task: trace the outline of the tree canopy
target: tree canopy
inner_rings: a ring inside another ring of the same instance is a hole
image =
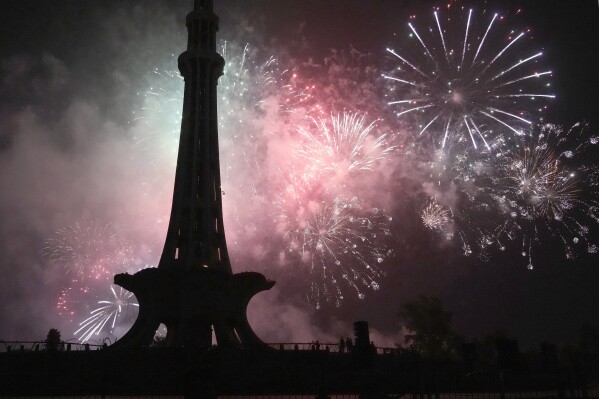
[[[406,336],[406,341],[415,349],[424,356],[429,357],[443,357],[455,355],[457,351],[457,346],[460,340],[456,332],[452,329],[450,325],[452,314],[444,309],[440,299],[436,297],[431,297],[422,295],[416,300],[404,303],[401,307],[399,314],[406,328],[414,333]]]

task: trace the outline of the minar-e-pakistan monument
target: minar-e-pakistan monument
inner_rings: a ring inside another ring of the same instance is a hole
[[[188,42],[187,50],[178,57],[178,66],[185,82],[183,112],[171,214],[165,244],[158,267],[145,269],[133,274],[119,274],[114,277],[114,282],[135,294],[139,302],[139,315],[133,326],[113,347],[132,347],[150,345],[161,322],[167,327],[166,345],[173,347],[195,347],[211,345],[213,327],[218,345],[255,344],[262,343],[249,325],[246,314],[247,304],[256,293],[269,289],[275,284],[259,273],[251,272],[233,274],[228,254],[223,224],[217,117],[217,80],[223,74],[224,60],[216,51],[216,33],[218,29],[218,18],[213,12],[212,0],[194,0],[194,10],[187,15]]]

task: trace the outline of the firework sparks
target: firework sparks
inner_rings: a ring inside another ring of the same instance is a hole
[[[168,162],[171,166],[175,167],[181,120],[183,89],[184,82],[179,72],[175,70],[157,68],[151,72],[149,79],[151,83],[147,89],[138,93],[138,96],[142,97],[142,106],[140,110],[133,110],[131,123],[135,124],[144,123],[144,132],[161,131],[159,135],[145,134],[140,137],[135,137],[137,144],[142,150],[151,154],[151,160],[150,164],[156,168],[163,162]]]
[[[468,138],[474,148],[490,148],[489,141],[494,128],[507,128],[518,136],[534,122],[533,115],[546,109],[546,101],[556,97],[550,91],[551,84],[546,80],[553,72],[541,67],[542,51],[528,51],[524,43],[530,35],[529,30],[517,31],[506,27],[502,17],[484,12],[479,24],[471,8],[462,17],[450,15],[444,20],[439,10],[434,11],[432,25],[421,31],[412,22],[408,23],[410,45],[404,50],[387,49],[390,56],[399,63],[398,67],[382,77],[388,81],[391,92],[388,104],[394,107],[397,116],[408,114],[416,116],[419,136],[428,133],[440,136],[439,144],[444,148],[450,135],[457,135]]]
[[[450,212],[450,210],[432,201],[421,211],[421,220],[426,228],[437,231],[443,234],[448,239],[452,239],[454,235],[452,229],[452,218]]]
[[[287,95],[282,82],[290,79],[290,72],[281,68],[277,59],[272,56],[264,57],[250,45],[240,46],[234,43],[224,41],[220,46],[220,51],[225,59],[224,73],[219,80],[217,102],[219,113],[219,144],[221,149],[222,187],[226,196],[222,207],[228,224],[233,222],[236,228],[229,232],[244,232],[261,201],[247,201],[247,198],[256,198],[256,187],[261,184],[265,142],[268,136],[260,121],[269,105],[264,102],[272,95]],[[178,72],[158,68],[150,73],[148,79],[148,89],[141,91],[143,106],[134,116],[132,122],[146,127],[137,141],[140,150],[150,156],[152,168],[142,171],[144,186],[154,195],[167,200],[173,187],[172,175],[165,176],[164,171],[173,170],[176,163],[180,130],[183,95],[183,80]],[[176,62],[171,59],[168,64]]]
[[[302,127],[298,129],[302,142],[297,152],[302,157],[313,167],[322,171],[337,171],[344,170],[348,172],[361,171],[371,171],[377,162],[384,160],[396,148],[389,144],[390,139],[387,134],[376,135],[377,129],[376,120],[368,123],[365,115],[354,113],[345,112],[341,114],[333,115],[328,120],[323,118],[313,119],[313,129],[307,129]]]
[[[289,70],[281,68],[277,59],[271,55],[260,61],[256,51],[247,43],[242,49],[233,43],[224,41],[221,47],[221,53],[226,61],[223,75],[219,80],[219,128],[226,130],[226,135],[237,138],[239,133],[236,129],[237,125],[243,126],[251,122],[251,118],[244,118],[244,112],[253,112],[259,109],[269,94],[281,91],[282,81],[287,80],[290,74]]]
[[[594,165],[588,165],[589,161],[595,159],[598,139],[587,134],[585,124],[578,123],[565,132],[562,127],[552,124],[536,125],[525,134],[516,145],[497,145],[496,151],[483,154],[473,150],[457,149],[459,156],[450,151],[442,156],[435,156],[431,163],[431,177],[439,180],[428,191],[430,197],[443,196],[452,199],[443,204],[431,204],[422,210],[421,217],[426,227],[444,233],[445,217],[449,212],[457,235],[460,239],[466,256],[475,249],[487,256],[492,247],[504,251],[510,242],[520,242],[519,252],[527,261],[527,267],[533,270],[536,255],[541,253],[540,248],[555,240],[561,245],[550,245],[555,250],[560,247],[566,259],[573,259],[579,252],[596,253],[599,249],[593,238],[599,223],[599,201],[594,189],[599,185],[599,173]]]
[[[343,285],[352,288],[360,299],[364,298],[364,289],[379,290],[379,280],[384,274],[381,266],[385,259],[392,254],[385,245],[385,238],[391,235],[389,228],[390,218],[378,209],[365,210],[357,198],[346,200],[337,196],[332,202],[311,202],[305,207],[300,207],[294,214],[288,211],[279,213],[279,224],[284,231],[284,236],[288,244],[287,255],[297,258],[299,264],[306,267],[310,282],[307,291],[308,301],[318,309],[325,303],[334,303],[338,308],[343,302]]]
[[[456,196],[455,204],[451,205],[438,203],[434,198],[429,198],[429,203],[420,211],[420,219],[426,228],[441,235],[446,241],[458,240],[463,256],[469,256],[476,253],[482,260],[488,260],[488,253],[492,246],[497,242],[497,238],[493,236],[494,220],[488,203],[478,201],[476,197],[469,197],[466,193],[453,186],[455,191],[451,194]],[[465,186],[460,188],[465,190]]]
[[[67,275],[71,276],[73,281],[100,280],[111,279],[115,272],[125,270],[132,261],[133,250],[129,240],[122,236],[112,225],[103,223],[98,220],[90,220],[82,219],[64,228],[58,229],[52,238],[45,241],[43,248],[44,255],[51,261],[64,267]]]
[[[264,238],[256,233],[255,219],[272,214],[268,198],[278,197],[278,192],[269,187],[279,187],[268,178],[298,174],[297,178],[290,178],[311,186],[311,191],[296,190],[302,197],[301,201],[330,203],[337,197],[351,198],[357,194],[349,187],[358,174],[371,173],[391,156],[394,149],[390,132],[381,133],[383,123],[377,118],[368,119],[366,113],[350,112],[334,113],[326,119],[316,94],[324,89],[307,75],[283,68],[275,57],[261,58],[259,53],[249,45],[239,46],[227,41],[220,48],[226,62],[223,75],[219,80],[218,102],[223,194],[223,209],[227,224],[234,222],[228,236],[233,248],[258,247],[272,249],[272,244],[256,241]],[[172,108],[172,128],[160,129],[158,136],[171,135],[173,139],[159,139],[155,144],[151,136],[143,140],[144,146],[169,155],[174,163],[180,118],[181,100],[181,80],[178,74],[153,72],[152,90],[144,92],[144,103],[149,102],[142,113],[161,105],[165,110],[153,115],[166,114]],[[348,55],[338,53],[327,61],[332,71],[342,67],[354,74],[359,74],[365,70],[372,71],[364,66],[369,57],[353,52]],[[272,140],[293,148],[293,156],[285,159],[288,164],[280,165],[263,155],[272,148]],[[152,188],[153,192],[172,188],[171,184]],[[330,281],[338,277],[320,273],[324,280]],[[149,123],[153,117],[139,119],[140,123]],[[281,171],[278,175],[270,169],[273,165]],[[325,90],[332,90],[333,84],[328,82]],[[355,288],[359,296],[364,296],[360,289]],[[264,125],[266,119],[275,124]],[[237,252],[234,248],[231,253],[234,258]],[[368,210],[360,209],[365,216]],[[263,175],[263,169],[271,172]],[[357,288],[363,283],[354,283]],[[174,87],[168,88],[171,81]]]
[[[84,285],[77,285],[63,288],[59,293],[56,306],[59,315],[68,318],[72,322],[77,312],[78,305],[84,302],[87,302],[87,297],[91,289],[90,286]]]
[[[262,164],[264,160],[261,150],[265,145],[266,136],[263,127],[254,125],[262,112],[270,95],[286,91],[281,89],[282,81],[288,79],[289,71],[280,67],[278,60],[273,56],[261,57],[256,50],[246,43],[242,48],[231,42],[224,42],[221,47],[221,52],[226,61],[223,75],[219,80],[219,94],[218,99],[221,158],[223,171],[222,184],[229,197],[235,200],[225,202],[225,213],[232,216],[232,220],[243,226],[249,223],[247,217],[253,215],[255,209],[251,208],[247,215],[241,215],[236,205],[242,203],[249,197],[254,198],[256,194],[255,187],[260,184]],[[259,201],[251,201],[253,207]]]
[[[468,257],[474,253],[484,260],[488,259],[488,253],[493,244],[498,243],[500,247],[504,247],[492,233],[496,225],[498,211],[492,198],[484,192],[482,187],[487,183],[485,176],[494,170],[494,163],[505,154],[501,151],[506,147],[503,135],[498,135],[489,142],[490,150],[479,151],[469,146],[468,142],[458,137],[452,137],[444,148],[435,149],[435,145],[429,140],[428,145],[419,147],[408,154],[424,173],[423,190],[427,197],[428,204],[421,210],[420,217],[425,227],[442,235],[443,239],[459,241],[463,254]]]
[[[379,115],[386,108],[381,98],[384,87],[384,83],[380,76],[380,71],[377,66],[377,57],[371,53],[363,53],[351,46],[347,49],[331,49],[321,62],[315,62],[311,59],[304,62],[294,62],[291,68],[293,72],[282,94],[282,104],[283,110],[315,117],[325,117],[340,110],[352,109]]]
[[[90,312],[90,316],[79,324],[79,329],[75,331],[75,334],[81,342],[88,342],[92,336],[100,334],[106,326],[112,334],[119,317],[123,311],[133,307],[139,306],[134,297],[133,293],[127,291],[120,287],[115,290],[114,286],[111,286],[112,297],[107,300],[102,300],[98,301],[99,307]]]
[[[64,268],[68,281],[58,294],[56,306],[59,315],[72,322],[79,318],[81,314],[89,309],[90,300],[100,289],[104,290],[117,272],[130,271],[136,262],[136,253],[130,241],[121,231],[110,224],[104,223],[96,219],[81,219],[66,227],[57,230],[53,237],[44,242],[43,252],[51,262]]]
[[[589,138],[585,133],[586,125],[578,123],[565,132],[562,127],[551,124],[545,124],[533,129],[520,148],[500,158],[490,180],[494,189],[487,188],[488,192],[496,202],[499,210],[506,218],[496,234],[512,239],[521,238],[522,254],[528,261],[528,268],[532,269],[534,265],[533,253],[551,237],[556,237],[561,243],[566,259],[575,258],[577,252],[597,253],[597,246],[590,233],[599,224],[599,201],[596,194],[596,188],[599,184],[598,173],[595,167],[587,165],[585,161],[595,159],[592,152],[596,150],[596,138]]]
[[[364,113],[344,112],[325,118],[311,118],[312,124],[309,128],[300,125],[297,129],[294,156],[289,159],[282,188],[275,197],[274,203],[276,210],[275,220],[287,246],[283,256],[308,272],[307,299],[317,308],[329,303],[341,307],[346,290],[354,292],[359,298],[363,298],[365,289],[378,289],[383,274],[380,265],[388,256],[387,239],[391,234],[389,229],[390,219],[378,208],[368,208],[365,201],[356,197],[353,187],[358,179],[374,173],[378,166],[388,160],[395,148],[388,135],[379,133],[378,120],[368,122]]]

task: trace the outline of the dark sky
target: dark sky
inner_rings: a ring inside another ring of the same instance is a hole
[[[530,27],[547,55],[547,62],[555,71],[555,82],[560,103],[554,108],[558,119],[572,122],[582,119],[598,118],[596,110],[598,86],[595,66],[599,61],[598,41],[599,29],[597,25],[598,7],[593,0],[568,3],[556,0],[543,1],[533,0],[517,1],[455,2],[456,6],[463,4],[467,7],[473,6],[506,13],[521,10],[515,27]],[[409,15],[430,10],[435,6],[446,3],[436,2],[382,0],[374,2],[364,2],[357,0],[329,1],[274,2],[266,0],[247,2],[223,2],[222,9],[235,9],[261,21],[265,34],[281,41],[292,40],[297,26],[289,21],[300,21],[305,24],[304,33],[315,58],[324,56],[330,48],[337,48],[349,43],[361,50],[382,54],[392,35],[402,30]],[[221,18],[223,29],[228,29],[224,11]]]
[[[135,243],[148,241],[159,247],[161,230],[150,235],[139,218],[161,218],[169,206],[168,198],[157,206],[152,193],[138,191],[137,179],[149,167],[138,146],[131,145],[144,130],[131,123],[131,112],[143,106],[138,93],[145,91],[155,64],[175,69],[176,57],[185,47],[184,18],[193,1],[126,0],[122,1],[60,0],[49,2],[25,0],[4,2],[0,22],[0,250],[4,257],[0,262],[0,339],[38,339],[57,324],[65,332],[73,327],[53,312],[57,294],[65,284],[62,271],[43,255],[44,243],[55,231],[78,220],[100,218],[113,225],[128,224]],[[599,265],[597,256],[585,255],[567,262],[547,249],[534,271],[527,270],[517,257],[518,250],[492,256],[488,262],[461,255],[457,245],[441,244],[420,224],[416,199],[383,201],[393,214],[395,258],[389,261],[388,275],[381,281],[381,289],[359,300],[349,295],[343,307],[315,310],[305,303],[297,281],[269,259],[247,262],[280,282],[278,290],[258,302],[259,311],[252,315],[259,333],[271,340],[323,340],[350,333],[350,322],[368,319],[382,341],[387,345],[400,340],[398,312],[400,304],[421,294],[438,295],[453,314],[454,327],[467,338],[476,338],[498,328],[532,346],[542,341],[558,342],[576,341],[582,323],[589,322],[599,329]],[[428,15],[434,3],[417,1],[296,0],[215,0],[215,11],[221,18],[219,37],[238,43],[250,42],[254,47],[299,64],[321,64],[332,50],[353,48],[370,55],[377,68],[383,68],[386,47],[394,43],[393,34],[402,32],[411,13]],[[474,5],[511,14],[516,27],[531,27],[536,47],[543,47],[545,64],[555,71],[552,80],[556,97],[545,116],[549,121],[567,126],[582,119],[590,122],[591,135],[596,135],[598,120],[599,10],[595,1],[500,1]],[[395,187],[384,190],[390,197],[401,189]],[[267,121],[254,129],[270,129]],[[228,228],[227,232],[236,238],[235,227]],[[175,170],[166,166],[168,177]],[[140,217],[139,207],[147,211]]]
[[[330,1],[240,1],[225,0],[216,2],[215,7],[221,18],[221,32],[238,32],[240,17],[252,25],[261,37],[284,44],[297,39],[299,28],[310,46],[311,56],[317,59],[326,55],[331,48],[339,48],[351,44],[360,50],[382,54],[392,35],[400,30],[409,15],[418,12],[425,12],[440,3],[432,2],[383,0],[365,3],[358,0]],[[520,1],[476,2],[475,6],[506,12],[522,9],[517,26],[531,27],[547,55],[547,63],[554,68],[559,104],[554,107],[558,119],[567,122],[597,118],[596,103],[598,88],[595,65],[599,62],[596,38],[599,34],[597,4],[591,0],[566,4],[556,0],[545,1],[524,0]],[[55,3],[29,1],[9,2],[4,5],[2,20],[2,55],[42,51],[56,52],[75,58],[85,54],[97,36],[97,30],[93,29],[100,16],[116,12],[121,7],[133,8],[148,4],[161,4],[158,0],[143,2],[128,0],[118,5],[108,2],[74,0]],[[186,12],[182,1],[164,6],[183,19]]]

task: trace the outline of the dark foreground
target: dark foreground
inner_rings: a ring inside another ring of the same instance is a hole
[[[347,395],[369,398],[387,397],[484,398],[544,398],[599,397],[599,363],[597,357],[587,356],[574,362],[565,362],[539,354],[532,356],[520,355],[506,363],[486,365],[474,360],[452,361],[424,361],[412,352],[388,350],[375,352],[368,348],[340,354],[334,346],[323,346],[318,349],[279,345],[268,348],[214,348],[189,350],[152,348],[133,350],[58,350],[54,351],[18,349],[0,353],[0,397],[55,396],[101,397],[122,396],[135,397],[152,396],[171,397],[262,396],[307,397]]]

